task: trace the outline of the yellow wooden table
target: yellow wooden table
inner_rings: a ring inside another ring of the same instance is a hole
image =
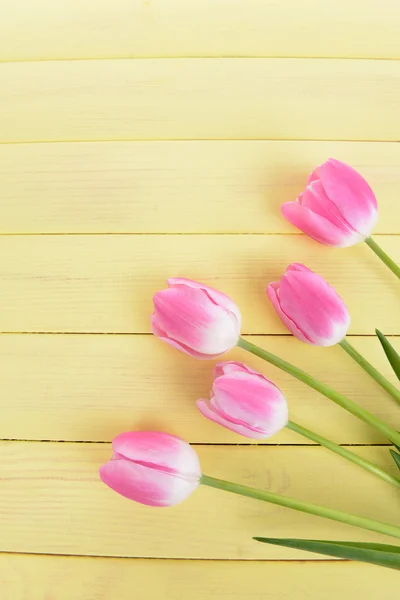
[[[369,180],[381,204],[376,240],[400,262],[400,3],[396,0],[302,0],[17,0],[2,0],[0,29],[0,436],[0,600],[202,600],[206,598],[241,600],[333,600],[342,599],[394,600],[399,593],[397,572],[253,543],[252,535],[388,541],[367,532],[204,488],[180,506],[160,511],[136,505],[112,493],[98,480],[98,466],[110,456],[110,440],[121,431],[138,428],[162,428],[195,443],[205,472],[394,523],[398,522],[398,500],[394,489],[287,430],[263,445],[252,445],[203,419],[195,410],[195,399],[208,393],[212,364],[198,362],[173,351],[148,334],[152,295],[171,274],[203,280],[232,296],[243,310],[245,334],[325,380],[398,428],[396,405],[338,348],[310,348],[289,337],[264,296],[265,283],[278,278],[289,261],[303,262],[327,278],[343,296],[352,313],[352,342],[392,378],[373,331],[376,326],[392,336],[400,335],[399,288],[394,277],[363,244],[343,251],[321,247],[293,230],[280,216],[279,205],[300,193],[311,169],[330,155],[350,163]],[[248,363],[270,375],[286,392],[292,418],[394,471],[384,438],[321,396],[253,357]],[[239,349],[230,356],[244,358]]]

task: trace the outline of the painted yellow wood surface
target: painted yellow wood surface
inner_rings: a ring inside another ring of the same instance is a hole
[[[197,443],[242,443],[248,441],[201,418],[193,402],[199,397],[208,397],[212,382],[212,365],[206,361],[197,361],[171,350],[154,337],[138,335],[21,335],[0,335],[0,380],[5,393],[0,396],[0,439],[110,441],[117,432],[130,428],[159,427]],[[285,358],[333,386],[394,426],[398,427],[398,405],[379,387],[338,347],[321,349],[302,345],[291,337],[256,337],[251,340]],[[385,443],[385,439],[372,429],[319,394],[278,370],[239,350],[229,353],[229,358],[243,360],[255,369],[261,369],[283,389],[288,400],[292,419],[341,443],[365,444]],[[352,337],[352,343],[390,379],[397,382],[375,338]],[[299,444],[310,443],[306,439],[286,429],[266,442],[272,444]],[[391,338],[396,348],[400,351],[400,338]],[[336,365],[334,369],[327,369],[326,364]]]
[[[0,271],[2,275],[0,325],[1,332],[130,332],[137,333],[150,332],[151,300],[156,290],[166,286],[166,277],[185,276],[202,281],[230,295],[240,306],[243,316],[243,333],[260,334],[287,333],[264,294],[266,285],[280,277],[289,262],[302,262],[329,280],[343,297],[352,314],[351,334],[373,334],[375,326],[388,334],[400,334],[399,298],[397,280],[364,243],[344,250],[325,248],[304,236],[294,235],[170,235],[78,235],[34,236],[0,236]],[[400,236],[387,235],[375,238],[400,263]]]
[[[397,141],[400,137],[400,120],[397,115],[400,102],[400,62],[395,60],[279,59],[157,59],[27,62],[0,63],[0,86],[1,142],[65,141],[152,139],[235,139],[376,140]]]
[[[89,600],[130,600],[134,597],[143,600],[162,598],[203,600],[208,597],[217,600],[272,600],[283,599],[309,600],[314,597],[329,600],[363,597],[373,600],[394,600],[393,590],[398,587],[398,573],[388,570],[383,578],[381,569],[360,563],[338,562],[307,562],[193,561],[126,559],[72,558],[5,554],[0,556],[0,579],[3,600],[41,600],[45,599],[70,600],[74,598]]]
[[[0,447],[0,518],[2,551],[141,557],[229,559],[307,558],[302,552],[253,543],[252,535],[269,535],[275,537],[304,537],[330,539],[374,540],[387,543],[390,538],[309,515],[202,487],[181,505],[162,510],[135,504],[120,497],[101,483],[98,476],[98,465],[109,459],[111,452],[110,444],[34,442],[1,442]],[[343,510],[398,524],[398,490],[373,475],[320,447],[218,446],[196,446],[204,473],[214,476],[261,487],[307,501],[314,501]],[[395,474],[396,468],[386,447],[358,447],[353,450]]]
[[[184,0],[115,0],[111,3],[107,0],[57,0],[35,0],[35,10],[29,0],[20,0],[10,6],[3,0],[5,8],[0,24],[0,60],[25,60],[65,58],[91,58],[189,56],[211,57],[220,56],[326,56],[400,58],[399,30],[400,24],[400,8],[397,0],[353,0],[350,5],[346,0],[338,0],[334,3],[318,0],[234,0],[203,0],[199,2]]]
[[[328,382],[399,429],[397,406],[338,348],[321,349],[305,346],[288,336],[265,298],[265,286],[294,261],[303,262],[331,281],[352,311],[351,341],[395,382],[373,333],[375,326],[385,331],[400,350],[399,292],[396,280],[365,245],[340,251],[322,247],[301,235],[278,214],[281,202],[297,197],[313,167],[331,155],[354,165],[372,184],[381,206],[376,240],[400,263],[400,118],[400,5],[397,0],[338,2],[282,0],[97,0],[22,0],[0,4],[0,441],[0,600],[154,600],[252,599],[345,600],[361,595],[370,600],[393,600],[398,595],[394,572],[253,543],[251,535],[390,540],[317,518],[201,488],[183,505],[162,511],[135,505],[111,492],[98,480],[98,466],[110,456],[110,440],[119,432],[139,427],[169,430],[196,444],[204,472],[398,524],[397,491],[365,472],[288,431],[257,446],[206,421],[195,411],[194,400],[209,393],[213,365],[180,355],[148,334],[152,295],[173,274],[199,279],[231,295],[242,309],[245,334],[258,334],[256,341]],[[237,349],[229,357],[245,360],[274,379],[287,394],[291,417],[395,472],[384,438],[318,394]]]
[[[381,213],[375,232],[384,234],[400,231],[399,191],[400,183],[400,148],[398,143],[258,141],[192,141],[178,142],[158,142],[70,143],[50,144],[0,144],[0,174],[1,182],[0,231],[16,233],[263,233],[296,233],[295,229],[282,218],[279,208],[283,202],[295,199],[302,190],[312,169],[332,156],[351,164],[365,176],[377,195]]]

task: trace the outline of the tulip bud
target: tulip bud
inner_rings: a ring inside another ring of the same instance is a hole
[[[237,433],[249,438],[264,439],[272,436],[288,424],[288,410],[285,398],[279,388],[265,377],[241,363],[237,362],[224,362],[217,364],[214,373],[214,383],[212,388],[210,402],[202,399],[197,401],[197,406],[203,416]]]
[[[154,297],[154,305],[155,309],[151,319],[152,331],[156,336],[178,349],[192,356],[202,359],[209,359],[221,356],[237,345],[240,336],[241,318],[239,309],[231,299],[220,292],[199,283],[187,279],[177,278],[168,279],[168,289],[157,292]]]
[[[294,263],[288,266],[280,282],[271,282],[267,288],[267,294],[280,318],[293,335],[302,341],[311,344],[321,346],[330,346],[341,342],[346,336],[350,323],[350,315],[343,301],[334,289],[321,277],[303,265]]]
[[[378,218],[378,207],[374,193],[362,176],[350,166],[337,160],[331,158],[313,171],[309,178],[305,191],[293,202],[288,202],[282,205],[282,213],[288,221],[315,240],[329,246],[347,247],[364,240],[371,235]]]
[[[100,467],[100,479],[113,490],[125,497],[145,505],[161,507],[171,506],[179,503],[186,499],[200,484],[201,470],[198,456],[191,446],[179,438],[163,432],[147,431],[121,433],[112,441],[113,455],[110,461]]]

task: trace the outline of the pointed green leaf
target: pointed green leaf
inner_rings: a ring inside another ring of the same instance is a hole
[[[372,543],[314,540],[286,538],[287,539],[255,537],[254,540],[264,543],[313,552],[320,554],[369,563],[394,569],[400,570],[400,546]]]
[[[387,357],[398,379],[400,380],[400,356],[385,336],[376,328],[376,333]]]
[[[400,454],[391,449],[390,448],[390,452],[399,470],[400,470]]]

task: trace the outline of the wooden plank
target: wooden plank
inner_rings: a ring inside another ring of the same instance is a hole
[[[383,571],[365,564],[336,561],[312,561],[308,562],[196,561],[89,558],[3,554],[0,558],[0,580],[3,600],[27,600],[26,590],[29,590],[29,600],[41,600],[48,598],[54,600],[108,600],[113,597],[122,600],[132,600],[132,593],[141,600],[153,600],[159,598],[166,600],[202,600],[206,598],[239,600],[250,599],[274,600],[281,597],[294,598],[298,600],[335,600],[339,597],[347,598],[361,596],[383,600],[393,600],[393,593],[398,584],[398,574],[390,570]]]
[[[299,551],[265,546],[252,541],[252,535],[388,541],[387,537],[290,510],[206,488],[200,488],[183,504],[164,510],[151,508],[136,504],[119,496],[102,484],[98,477],[98,466],[110,457],[111,450],[108,444],[88,444],[17,442],[1,442],[0,447],[0,503],[1,551],[137,557],[232,559],[310,558]],[[209,446],[197,447],[204,472],[213,476],[266,488],[272,491],[394,523],[398,523],[398,493],[396,489],[363,470],[318,447],[218,447]],[[387,447],[361,447],[356,451],[395,473],[396,469]]]
[[[196,410],[195,399],[208,396],[212,381],[212,364],[205,361],[195,361],[169,348],[151,336],[75,335],[11,335],[0,335],[0,438],[13,439],[111,441],[116,434],[126,428],[162,428],[196,443],[245,443],[249,441],[207,421]],[[322,349],[302,345],[291,337],[252,338],[253,341],[285,358],[338,389],[393,426],[398,428],[398,406],[339,348]],[[325,398],[282,372],[239,350],[234,350],[228,358],[243,361],[271,377],[284,391],[289,403],[291,419],[319,432],[340,443],[388,443],[380,435]],[[376,338],[352,338],[352,343],[395,383],[395,378]],[[310,441],[285,429],[282,433],[266,441],[272,444],[304,444]],[[400,351],[400,338],[391,338],[395,345]]]
[[[400,334],[397,279],[364,244],[341,250],[321,246],[303,236],[246,235],[240,236],[168,236],[131,235],[67,236],[0,236],[0,332],[54,331],[65,332],[149,332],[149,316],[152,310],[152,296],[157,289],[164,288],[166,277],[185,276],[207,283],[230,295],[239,305],[243,314],[243,333],[287,333],[264,295],[266,284],[279,278],[287,265],[292,262],[302,262],[326,278],[344,298],[352,314],[352,334],[371,334],[376,326],[388,334]],[[400,236],[377,236],[377,241],[400,263]]]
[[[312,169],[331,155],[351,164],[365,176],[376,193],[380,206],[380,217],[375,233],[400,233],[400,213],[397,209],[400,192],[400,146],[395,143],[244,141],[188,142],[144,142],[32,144],[0,145],[0,177],[2,189],[0,208],[0,231],[15,233],[104,233],[112,232],[155,233],[292,233],[296,231],[281,216],[279,208],[282,203],[295,198],[302,190]]]
[[[141,139],[262,139],[399,140],[400,136],[398,109],[400,102],[400,61],[385,61],[282,59],[153,59],[130,60],[29,62],[0,64],[0,142],[120,140]]]
[[[64,58],[93,58],[179,56],[301,56],[400,58],[400,50],[398,32],[400,24],[399,4],[394,0],[384,0],[379,3],[362,0],[353,0],[351,6],[343,0],[321,6],[320,0],[304,0],[300,3],[295,0],[274,0],[267,3],[263,0],[205,0],[188,3],[184,0],[116,0],[111,4],[106,0],[59,0],[56,4],[50,0],[36,0],[33,6],[29,0],[21,0],[14,4],[7,4],[0,25],[0,60],[24,60]]]

